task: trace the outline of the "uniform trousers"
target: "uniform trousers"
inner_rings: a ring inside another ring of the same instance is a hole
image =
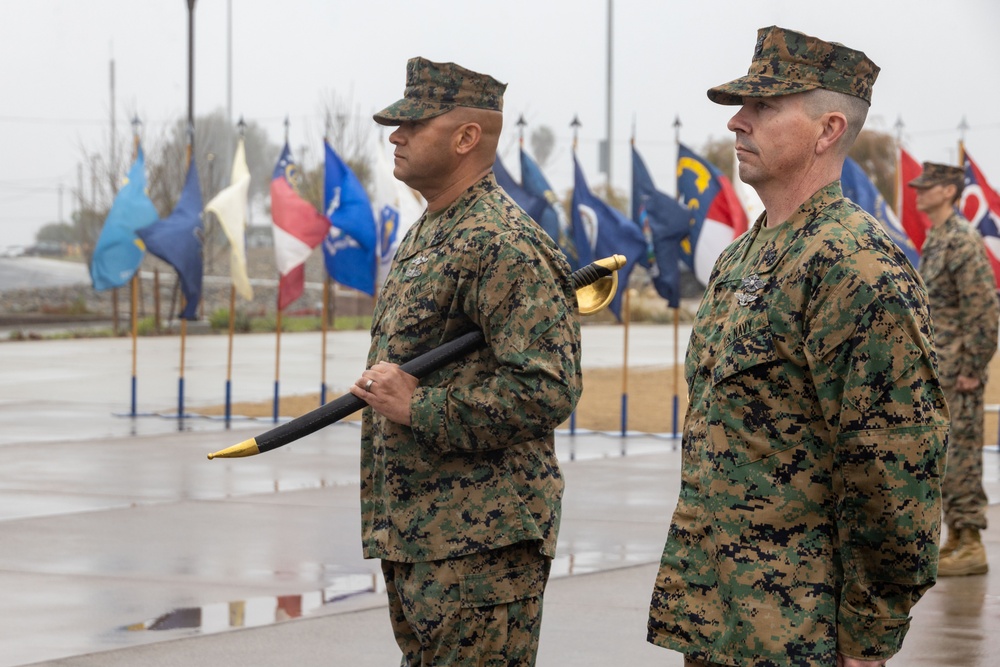
[[[984,389],[982,385],[976,390],[968,392],[956,392],[953,386],[944,388],[951,416],[951,423],[947,448],[947,464],[942,486],[942,496],[945,522],[951,531],[966,528],[985,529],[987,524],[986,516],[987,498],[982,484],[983,472],[984,417]]]
[[[543,594],[551,567],[551,559],[539,552],[539,542],[529,541],[490,551],[430,562],[406,563],[382,560],[382,568],[387,589],[392,627],[397,642],[403,654],[400,667],[480,666],[485,667],[530,667],[535,663],[541,624]]]

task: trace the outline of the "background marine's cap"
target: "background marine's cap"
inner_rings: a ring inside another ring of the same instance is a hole
[[[964,170],[960,167],[930,162],[923,162],[923,172],[917,177],[909,182],[908,185],[918,189],[929,188],[939,184],[942,185],[955,184],[960,190],[963,188],[965,175]]]
[[[751,65],[746,76],[708,90],[708,97],[714,102],[725,105],[741,105],[744,97],[775,97],[821,88],[858,97],[871,104],[872,89],[880,68],[862,52],[834,42],[828,42],[801,33],[772,26],[759,30]]]
[[[398,125],[405,121],[433,118],[457,107],[469,107],[502,112],[503,94],[507,86],[488,75],[478,73],[452,63],[436,63],[418,56],[407,61],[406,87],[403,98],[372,116],[377,123],[389,126]]]

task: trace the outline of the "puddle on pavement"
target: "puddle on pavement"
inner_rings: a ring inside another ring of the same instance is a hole
[[[187,630],[208,634],[232,629],[264,626],[306,616],[323,607],[358,595],[384,591],[384,583],[379,573],[358,573],[338,577],[328,586],[318,591],[280,596],[263,596],[228,602],[212,603],[199,607],[178,608],[157,617],[125,626],[119,629],[128,632]],[[558,555],[553,562],[550,578],[558,578],[642,564],[659,554],[623,553],[611,553],[595,551],[584,551],[577,553]]]
[[[379,592],[384,589],[381,576],[373,573],[360,573],[339,577],[330,585],[321,590],[292,595],[255,597],[244,600],[208,604],[200,607],[178,608],[155,618],[128,625],[120,629],[128,632],[161,631],[181,629],[196,630],[207,634],[238,628],[263,626],[305,616],[323,607],[361,594]]]

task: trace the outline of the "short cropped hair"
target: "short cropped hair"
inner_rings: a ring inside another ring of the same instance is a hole
[[[806,111],[816,118],[825,113],[832,112],[842,112],[847,120],[847,128],[837,144],[839,148],[845,156],[854,143],[865,123],[870,106],[868,102],[858,97],[820,88],[801,93],[806,97]]]

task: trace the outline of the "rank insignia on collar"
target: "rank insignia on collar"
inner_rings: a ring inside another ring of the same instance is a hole
[[[746,291],[753,292],[757,291],[763,288],[765,284],[756,273],[751,275],[743,279],[741,285],[741,289]]]
[[[777,259],[777,254],[773,246],[769,246],[764,252],[763,257],[764,262],[769,265],[774,263]]]

